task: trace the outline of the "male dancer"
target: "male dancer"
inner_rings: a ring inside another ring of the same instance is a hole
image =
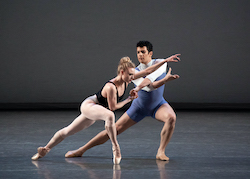
[[[165,122],[161,132],[161,136],[160,145],[157,152],[156,159],[169,161],[169,158],[165,154],[165,149],[171,138],[174,131],[176,120],[176,115],[171,106],[167,103],[163,97],[164,87],[165,87],[164,83],[171,80],[179,78],[179,75],[171,75],[171,69],[168,78],[164,79],[166,75],[166,66],[164,70],[161,66],[159,69],[147,76],[146,75],[145,79],[138,85],[138,81],[133,83],[139,86],[130,91],[133,92],[138,92],[138,98],[133,101],[129,109],[118,119],[116,123],[116,127],[118,135],[141,120],[146,116],[150,116],[160,121]],[[160,60],[152,60],[153,51],[153,47],[151,43],[147,41],[141,41],[137,43],[137,57],[140,65],[135,69],[139,71],[144,69],[154,64]],[[89,149],[97,145],[105,143],[109,138],[107,134],[106,129],[98,134],[93,138],[86,144],[78,149],[73,151],[68,151],[65,155],[65,157],[80,157]],[[155,86],[151,84],[156,84],[158,81],[158,85],[163,85],[156,89],[158,90],[153,90],[149,88],[150,84],[154,87]],[[178,62],[180,59],[177,54],[170,62]]]

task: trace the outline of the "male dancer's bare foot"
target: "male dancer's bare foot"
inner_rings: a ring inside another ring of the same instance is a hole
[[[72,150],[74,151],[69,151],[65,154],[65,158],[69,158],[78,157],[82,157],[83,153],[78,151],[79,150]]]
[[[169,161],[169,158],[164,154],[166,153],[157,153],[156,158],[156,159],[164,161]]]

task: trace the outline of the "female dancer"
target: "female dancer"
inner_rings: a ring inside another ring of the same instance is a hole
[[[98,120],[105,120],[105,128],[107,132],[112,144],[113,156],[113,164],[119,164],[121,159],[120,147],[117,141],[117,133],[115,123],[115,116],[113,111],[122,107],[129,102],[138,97],[136,93],[131,94],[128,98],[120,102],[119,101],[123,96],[127,86],[133,80],[147,75],[153,72],[167,61],[167,59],[152,66],[135,74],[135,66],[129,57],[123,57],[120,61],[117,71],[117,76],[106,83],[100,91],[94,95],[89,97],[82,102],[80,109],[81,113],[71,124],[64,128],[58,131],[54,135],[45,147],[40,147],[37,149],[38,151],[32,158],[32,160],[37,160],[45,156],[51,149],[62,141],[67,137],[76,133],[88,127],[94,123]]]

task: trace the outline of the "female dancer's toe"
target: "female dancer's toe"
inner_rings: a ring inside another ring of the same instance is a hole
[[[31,159],[34,160],[38,160],[40,158],[44,157],[50,150],[47,148],[44,147],[40,147],[37,149],[38,153],[37,153],[34,155],[33,155]]]
[[[116,165],[120,164],[121,158],[122,158],[121,155],[120,149],[119,145],[116,147],[113,146],[112,148],[113,152],[113,163]]]

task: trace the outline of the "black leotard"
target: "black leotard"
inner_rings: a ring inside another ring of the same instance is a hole
[[[113,82],[109,81],[105,83],[101,90],[96,93],[98,102],[99,102],[99,104],[105,107],[109,107],[108,106],[107,98],[103,97],[101,93],[103,88],[106,84],[107,83],[111,83],[115,85],[115,84]],[[126,83],[124,83],[124,87],[125,86],[123,95],[119,97],[118,93],[118,89],[117,92],[117,103],[122,99],[125,93],[126,89]],[[116,88],[117,90],[117,87],[115,86]]]

